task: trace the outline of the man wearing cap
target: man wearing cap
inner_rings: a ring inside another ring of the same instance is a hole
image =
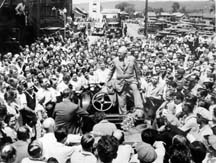
[[[206,109],[202,107],[198,107],[196,110],[197,118],[197,123],[199,124],[199,128],[195,134],[194,132],[194,136],[196,140],[200,141],[205,142],[204,139],[205,141],[204,137],[208,135],[213,135],[213,132],[209,124],[209,121],[213,120],[212,119],[210,112]]]
[[[118,99],[119,105],[119,110],[120,114],[125,114],[127,113],[126,98],[126,93],[128,89],[128,88],[132,89],[133,94],[134,98],[134,102],[135,108],[139,109],[143,109],[143,105],[140,93],[137,84],[138,86],[138,78],[136,61],[134,57],[132,56],[126,56],[127,52],[127,48],[123,46],[119,50],[118,56],[113,60],[113,65],[111,69],[111,71],[108,77],[108,83],[112,78],[115,71],[116,73],[116,81],[115,86],[114,86],[117,92]]]
[[[137,154],[133,156],[130,162],[135,163],[150,163],[154,162],[157,158],[157,153],[156,153],[154,148],[149,144],[144,142],[139,142],[141,143],[136,144],[135,149],[137,153]]]

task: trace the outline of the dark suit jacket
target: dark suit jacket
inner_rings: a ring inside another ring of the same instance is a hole
[[[79,106],[75,104],[68,99],[63,99],[63,101],[59,103],[57,103],[54,110],[53,115],[54,118],[56,123],[56,127],[66,127],[64,128],[68,129],[69,133],[75,133],[76,128],[81,126],[77,126],[77,121],[78,119],[76,117],[77,115],[82,116],[88,116],[88,112],[80,108],[79,107]]]
[[[119,57],[116,57],[113,61],[113,66],[109,75],[108,80],[108,81],[111,80],[111,79],[113,75],[115,71],[117,79],[115,84],[115,88],[117,92],[121,92],[125,85],[125,83],[129,83],[127,84],[133,83],[137,83],[137,68],[136,59],[132,56],[128,56],[125,58],[124,65],[123,62],[120,62]]]

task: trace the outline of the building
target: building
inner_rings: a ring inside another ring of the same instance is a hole
[[[89,0],[89,18],[91,18],[95,20],[99,20],[101,17],[101,0]]]
[[[206,25],[213,25],[215,20],[214,14],[204,13],[189,13],[188,16],[189,14],[189,18],[193,21],[197,23],[202,23]]]
[[[101,12],[102,20],[103,18],[110,19],[118,19],[121,12],[120,13],[120,9],[103,9]]]
[[[157,16],[155,12],[148,12],[148,16],[149,20],[156,20],[157,18]]]

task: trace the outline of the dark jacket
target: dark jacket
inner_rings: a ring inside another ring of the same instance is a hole
[[[76,117],[81,116],[81,117],[85,116],[88,116],[88,112],[80,108],[79,107],[78,105],[72,102],[68,99],[63,99],[63,101],[59,103],[57,103],[54,110],[53,115],[54,118],[56,123],[56,127],[64,127],[69,131],[67,132],[75,134],[77,133],[76,131],[77,127],[81,127],[79,123],[76,123],[80,120]]]

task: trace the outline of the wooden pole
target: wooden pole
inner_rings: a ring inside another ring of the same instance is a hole
[[[68,9],[67,9],[68,11],[67,15],[70,16],[71,16],[72,12],[72,2],[73,4],[72,0],[67,0],[68,2]]]
[[[146,37],[148,34],[148,0],[146,0],[145,9],[145,21],[144,34]]]
[[[73,0],[71,0],[71,10],[72,8],[71,12],[72,24],[73,24],[74,17],[73,8],[74,7],[73,4]]]
[[[215,16],[214,15],[215,28],[215,33],[216,31],[216,0],[214,0],[215,9],[214,10],[214,14]]]
[[[40,28],[40,0],[36,0],[37,6],[37,14],[36,18],[37,30],[37,38],[39,36]]]

